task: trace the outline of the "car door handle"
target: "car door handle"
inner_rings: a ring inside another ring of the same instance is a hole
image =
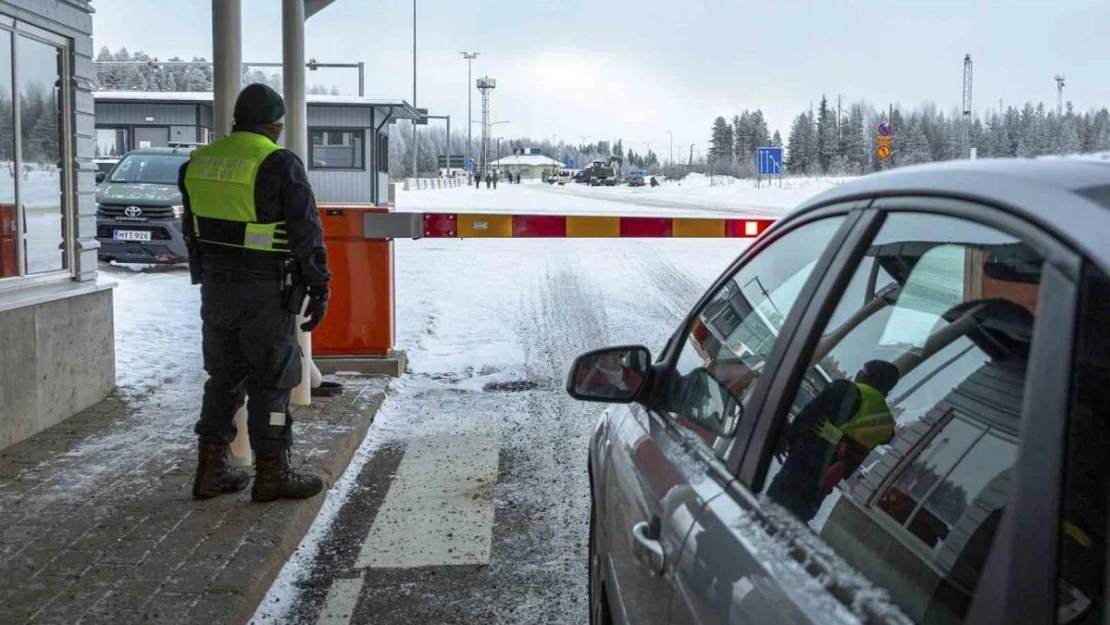
[[[632,544],[633,556],[653,575],[659,575],[663,573],[665,561],[665,554],[660,539],[660,523],[658,517],[654,517],[651,523],[645,522],[639,522],[632,527]]]

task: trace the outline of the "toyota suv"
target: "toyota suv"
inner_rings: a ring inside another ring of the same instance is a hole
[[[144,148],[132,151],[123,157],[104,178],[97,188],[97,238],[101,245],[98,256],[100,260],[145,264],[170,264],[187,262],[187,253],[182,232],[183,201],[177,185],[180,167],[188,160],[194,146],[177,146],[161,148]]]

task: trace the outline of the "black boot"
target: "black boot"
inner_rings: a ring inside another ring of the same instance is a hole
[[[251,495],[253,500],[259,502],[270,502],[280,498],[291,499],[305,499],[315,496],[323,489],[323,480],[314,474],[299,474],[291,468],[290,450],[286,448],[278,451],[256,452],[256,473]]]
[[[198,441],[198,463],[193,488],[193,498],[200,500],[207,499],[225,493],[232,493],[241,491],[246,487],[250,480],[248,472],[229,466],[227,462],[228,446],[225,442],[202,438]]]

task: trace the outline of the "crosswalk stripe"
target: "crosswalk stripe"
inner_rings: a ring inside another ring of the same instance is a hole
[[[426,566],[484,564],[489,562],[494,518],[493,492],[498,470],[499,443],[496,428],[485,426],[475,430],[416,437],[410,440],[400,465],[356,561],[355,568],[410,568]]]
[[[329,590],[324,607],[316,621],[316,625],[349,625],[356,605],[359,593],[363,585],[363,578],[361,574],[358,578],[336,578]]]

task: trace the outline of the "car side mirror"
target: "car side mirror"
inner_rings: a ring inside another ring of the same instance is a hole
[[[646,384],[651,365],[651,355],[649,350],[642,346],[621,346],[592,351],[578,357],[572,366],[567,382],[567,392],[573,398],[584,401],[612,403],[630,403],[637,397]]]
[[[95,181],[97,184],[101,183],[105,180],[106,176],[106,172],[96,172],[95,177]]]

